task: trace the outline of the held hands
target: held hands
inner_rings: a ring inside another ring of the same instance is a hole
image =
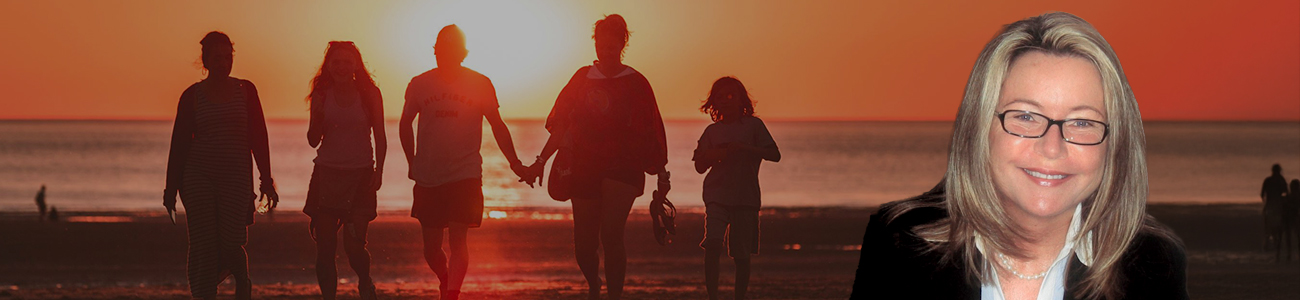
[[[533,164],[529,166],[530,171],[532,176],[536,179],[538,186],[542,186],[543,184],[545,173],[545,167],[547,162],[539,157]]]
[[[524,166],[520,161],[516,160],[510,163],[510,167],[513,173],[521,179],[517,181],[527,183],[532,188],[534,183],[535,178],[531,173],[531,167]]]
[[[517,165],[512,164],[511,168],[520,178],[519,182],[524,182],[529,184],[530,188],[534,186],[535,181],[539,187],[540,186],[546,161],[542,160],[539,156],[535,162],[528,166],[523,166],[521,163]]]

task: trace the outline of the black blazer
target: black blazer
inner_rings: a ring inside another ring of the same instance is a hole
[[[910,210],[887,224],[883,216],[898,207],[895,202],[882,205],[879,211],[871,216],[864,237],[859,265],[850,299],[980,299],[980,284],[966,275],[963,258],[956,256],[945,263],[940,260],[943,254],[938,251],[923,251],[928,242],[910,233],[912,227],[948,217],[946,210],[941,208],[921,208]],[[1186,288],[1186,258],[1181,243],[1141,230],[1123,257],[1123,281],[1124,299],[1188,299]],[[1066,299],[1073,299],[1080,280],[1087,267],[1073,257],[1067,268]],[[923,195],[903,201],[944,202],[942,187]]]

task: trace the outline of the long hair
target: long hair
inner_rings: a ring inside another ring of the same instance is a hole
[[[739,92],[738,99],[742,108],[741,116],[754,116],[754,107],[750,96],[747,90],[744,86],[737,78],[731,76],[727,76],[718,79],[713,84],[708,97],[700,108],[702,112],[706,113],[710,116],[712,121],[717,122],[722,121],[724,117],[723,113],[716,108],[717,101],[726,96],[724,93],[730,87]]]
[[[973,240],[979,234],[990,251],[1018,255],[1024,252],[1013,243],[1024,238],[1024,231],[1009,220],[1005,208],[995,192],[989,162],[989,134],[1000,92],[1011,63],[1025,53],[1036,52],[1086,59],[1094,64],[1100,74],[1104,92],[1104,102],[1110,127],[1100,185],[1083,203],[1081,228],[1075,241],[1081,248],[1091,244],[1092,262],[1080,281],[1075,297],[1090,299],[1122,297],[1121,258],[1140,230],[1177,241],[1171,232],[1157,224],[1145,211],[1148,194],[1148,184],[1143,125],[1137,103],[1115,53],[1094,27],[1079,17],[1064,12],[1053,12],[1008,24],[984,47],[971,73],[954,125],[944,183],[946,202],[918,202],[898,209],[890,218],[917,207],[939,207],[947,210],[950,217],[930,224],[921,225],[912,229],[915,234],[931,242],[934,250],[943,251],[945,259],[962,259],[969,276],[988,282],[993,273],[976,261],[991,261],[987,253],[981,254]]]
[[[376,103],[380,99],[371,99],[370,93],[376,91],[377,87],[371,75],[366,68],[358,48],[351,41],[330,41],[326,50],[324,59],[320,68],[310,83],[310,92],[306,100],[310,109],[312,101],[323,101],[314,97],[323,97],[322,92],[338,84],[354,84],[367,110],[382,104]],[[358,65],[353,74],[351,82],[336,82],[326,69],[331,58],[340,55],[351,56]]]

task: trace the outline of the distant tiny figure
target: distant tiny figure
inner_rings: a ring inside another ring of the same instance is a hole
[[[216,299],[218,286],[228,276],[234,277],[236,299],[251,299],[251,282],[248,272],[248,258],[244,246],[248,241],[247,229],[254,221],[256,193],[253,184],[253,167],[255,163],[261,182],[256,190],[269,198],[272,208],[280,201],[272,177],[266,124],[256,87],[250,81],[229,76],[233,65],[233,44],[226,34],[213,30],[200,41],[203,67],[207,70],[207,78],[188,86],[179,99],[167,164],[167,174],[163,205],[170,211],[175,211],[178,193],[186,211],[188,243],[187,264],[188,281],[192,298]]]
[[[366,246],[368,224],[376,218],[377,190],[381,187],[383,167],[387,150],[383,114],[383,100],[380,92],[364,64],[358,48],[351,41],[330,41],[322,65],[312,82],[309,98],[310,116],[307,137],[310,146],[318,147],[303,213],[311,217],[310,233],[317,246],[316,270],[319,288],[324,299],[336,299],[338,276],[335,262],[339,232],[342,228],[344,249],[351,267],[358,276],[358,291],[361,299],[376,299],[376,290],[370,271],[371,256]]]
[[[58,222],[59,220],[59,215],[57,210],[55,207],[51,206],[49,211],[48,220],[52,222]]]
[[[1261,199],[1264,203],[1263,216],[1266,229],[1266,244],[1274,248],[1278,262],[1282,262],[1283,248],[1286,247],[1286,256],[1289,261],[1291,249],[1290,245],[1294,242],[1289,224],[1291,220],[1288,216],[1288,209],[1286,204],[1287,180],[1281,175],[1282,169],[1280,164],[1273,164],[1272,169],[1272,174],[1264,180],[1260,193]]]
[[[46,187],[43,183],[38,193],[35,197],[35,201],[39,212],[38,220],[44,221],[47,213],[47,207],[45,199],[46,195]]]
[[[481,227],[484,204],[481,146],[483,120],[487,121],[498,145],[515,174],[521,177],[527,171],[518,158],[508,128],[501,117],[495,88],[489,78],[461,65],[468,53],[464,34],[457,25],[448,25],[439,31],[434,48],[437,67],[411,79],[405,95],[405,102],[399,123],[399,138],[409,166],[409,177],[415,181],[411,215],[421,223],[426,263],[440,280],[440,299],[458,299],[469,266],[468,229]],[[444,228],[448,236],[449,257],[442,251]],[[418,116],[418,131],[412,132],[412,126]]]
[[[1286,227],[1286,236],[1288,240],[1288,248],[1287,259],[1290,260],[1290,245],[1300,238],[1300,179],[1292,179],[1290,183],[1289,190],[1285,198],[1283,219]],[[1300,252],[1300,244],[1297,244],[1298,249],[1297,252]]]
[[[1264,180],[1260,194],[1261,200],[1267,204],[1271,202],[1284,199],[1284,197],[1287,193],[1287,180],[1281,175],[1282,169],[1279,163],[1272,166],[1272,174]]]
[[[736,264],[735,287],[735,299],[745,299],[750,273],[751,255],[759,253],[759,211],[761,204],[761,196],[758,173],[762,160],[777,162],[782,158],[776,143],[762,120],[754,116],[753,102],[743,84],[735,77],[724,77],[715,81],[707,99],[701,108],[715,122],[706,128],[699,140],[692,159],[698,173],[708,172],[703,185],[703,200],[706,206],[705,236],[700,246],[705,249],[705,276],[709,299],[718,299],[719,261],[724,245]]]

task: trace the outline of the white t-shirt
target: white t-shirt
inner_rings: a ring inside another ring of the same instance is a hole
[[[725,158],[715,163],[707,174],[703,184],[703,199],[705,203],[710,203],[757,208],[761,206],[761,194],[758,177],[759,166],[762,160],[759,156],[735,156]],[[726,143],[736,143],[761,148],[777,145],[762,120],[756,117],[748,116],[739,118],[733,122],[715,122],[707,127],[698,142],[697,151],[723,147]]]
[[[487,77],[467,68],[456,67],[433,69],[413,78],[408,86],[405,97],[404,111],[412,110],[418,112],[418,121],[416,137],[416,152],[408,176],[421,186],[432,187],[456,181],[482,177],[482,158],[480,154],[484,113],[490,110],[496,110],[499,106],[494,87]]]

